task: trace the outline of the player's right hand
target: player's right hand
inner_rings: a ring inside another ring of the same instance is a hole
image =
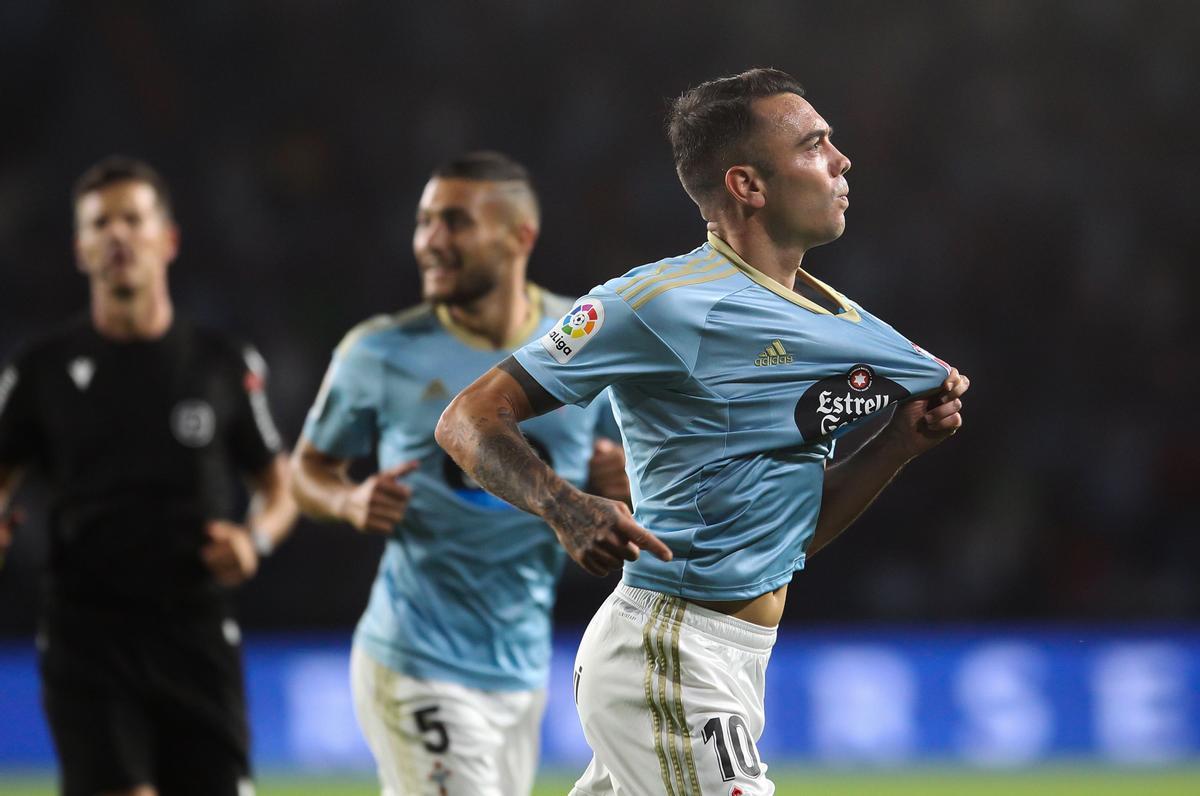
[[[339,516],[357,529],[364,532],[390,534],[396,525],[403,520],[412,492],[411,487],[396,480],[414,471],[419,467],[419,461],[411,460],[384,470],[367,478],[349,493],[339,512]]]
[[[672,552],[661,540],[635,522],[629,509],[624,503],[576,491],[570,497],[556,504],[544,517],[551,526],[569,555],[582,567],[593,575],[602,576],[621,567],[624,562],[638,559],[640,549],[644,549],[664,561],[672,560]]]

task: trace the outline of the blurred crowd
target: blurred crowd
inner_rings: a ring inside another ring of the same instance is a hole
[[[794,583],[785,623],[1194,620],[1200,615],[1199,433],[1193,409],[1200,398],[1200,347],[1193,332],[1197,253],[1191,181],[1200,170],[1197,146],[1200,18],[1189,3],[1089,0],[807,4],[776,0],[642,4],[533,1],[427,3],[244,2],[79,4],[26,0],[0,6],[0,76],[7,122],[0,127],[0,357],[7,359],[20,340],[86,308],[85,281],[74,273],[68,188],[81,170],[112,151],[144,157],[161,169],[173,186],[184,242],[171,279],[180,311],[251,338],[272,365],[269,389],[282,432],[294,441],[338,336],[358,320],[416,302],[419,289],[410,248],[415,202],[431,167],[466,148],[499,148],[529,165],[543,198],[543,231],[530,276],[551,289],[574,296],[636,264],[683,252],[702,242],[704,224],[676,181],[661,124],[666,99],[698,81],[762,64],[795,73],[853,163],[845,238],[808,255],[803,265],[973,377],[965,431],[907,475]],[[304,525],[241,596],[243,619],[257,628],[340,628],[352,625],[364,603],[380,545],[345,528]],[[34,513],[0,573],[0,632],[28,632],[45,548]],[[560,617],[582,623],[610,589],[571,566],[560,596]],[[19,501],[35,509],[42,497],[32,485]]]

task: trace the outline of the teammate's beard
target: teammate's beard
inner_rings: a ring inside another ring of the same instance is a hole
[[[497,281],[491,274],[483,272],[469,272],[465,271],[460,273],[460,277],[453,291],[446,296],[435,299],[437,303],[453,306],[459,306],[470,305],[492,292],[496,287]]]
[[[112,288],[110,294],[114,299],[124,302],[130,301],[136,296],[137,292],[135,288],[127,285],[117,285]]]

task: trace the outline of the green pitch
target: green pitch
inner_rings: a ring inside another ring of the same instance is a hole
[[[1200,793],[1200,767],[1176,768],[1160,770],[1048,767],[1027,771],[998,773],[948,769],[908,769],[861,774],[794,770],[771,771],[780,796],[968,796],[1143,796],[1194,796]],[[281,776],[266,776],[259,783],[258,796],[378,796],[378,787],[369,779],[305,779]],[[0,772],[0,796],[52,796],[54,789],[52,777],[12,777]],[[565,774],[541,778],[533,796],[565,796],[573,781],[573,776]]]

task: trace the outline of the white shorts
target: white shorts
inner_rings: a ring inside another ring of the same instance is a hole
[[[356,717],[376,762],[384,796],[524,796],[532,790],[536,770],[541,719],[545,704],[545,690],[506,692],[476,690],[453,682],[414,679],[381,664],[354,644],[351,655],[351,681]]]
[[[755,744],[763,731],[765,673],[776,631],[705,609],[674,597],[621,584],[606,601],[586,629],[575,662],[575,696],[584,734],[593,751],[593,760],[572,791],[573,796],[654,796],[746,796],[775,793]]]

